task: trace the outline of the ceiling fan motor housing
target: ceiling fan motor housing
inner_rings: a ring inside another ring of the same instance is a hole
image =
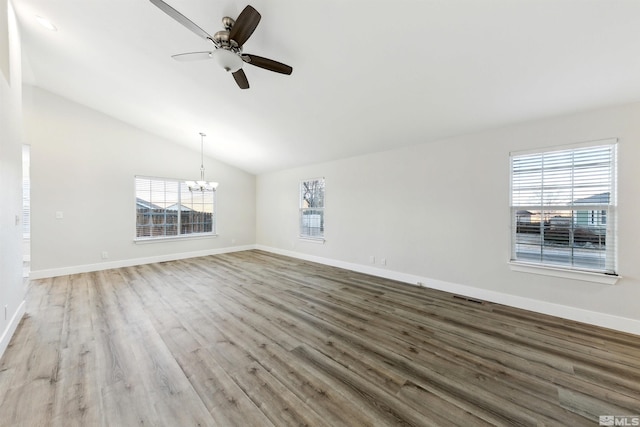
[[[235,20],[229,17],[223,17],[222,19],[222,23],[224,27],[229,32],[235,23]]]
[[[212,39],[213,43],[218,47],[227,47],[231,46],[229,34],[229,30],[222,30],[215,33]]]

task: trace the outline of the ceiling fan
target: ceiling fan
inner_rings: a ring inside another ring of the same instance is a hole
[[[223,17],[222,22],[225,29],[217,32],[212,36],[168,4],[162,0],[149,0],[156,6],[178,22],[199,36],[212,42],[216,48],[212,51],[193,52],[178,54],[172,56],[175,60],[184,61],[215,59],[226,71],[231,72],[236,82],[241,89],[249,89],[249,83],[242,67],[246,63],[268,70],[288,75],[292,74],[292,67],[282,63],[266,58],[251,54],[243,53],[243,45],[253,33],[261,19],[261,15],[252,6],[247,5],[235,21],[229,17]]]

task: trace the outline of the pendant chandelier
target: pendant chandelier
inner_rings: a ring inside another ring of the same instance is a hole
[[[216,182],[209,182],[205,181],[204,174],[203,151],[203,140],[206,135],[200,131],[201,141],[201,159],[200,176],[200,180],[194,181],[185,181],[185,183],[188,187],[190,191],[202,191],[200,192],[209,191],[216,191],[219,184]]]

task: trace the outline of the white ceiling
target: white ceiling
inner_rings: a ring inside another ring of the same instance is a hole
[[[12,0],[22,29],[24,81],[82,103],[152,133],[199,150],[199,132],[207,133],[205,153],[255,174],[425,142],[514,123],[640,100],[640,0],[252,0],[252,4],[263,17],[254,35],[244,44],[244,51],[280,61],[293,67],[292,75],[286,76],[247,65],[243,66],[252,88],[240,91],[232,77],[211,61],[179,63],[169,56],[178,53],[207,50],[213,46],[180,25],[147,0]],[[236,17],[247,3],[237,0],[165,0],[210,34],[222,29],[221,16]],[[59,29],[55,33],[38,26],[35,15],[47,16]]]

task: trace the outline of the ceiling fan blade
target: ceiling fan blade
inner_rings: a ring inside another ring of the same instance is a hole
[[[240,47],[248,40],[256,28],[262,16],[251,5],[247,5],[243,11],[239,15],[230,31],[229,36],[230,39],[235,41],[238,45]]]
[[[292,67],[282,63],[266,58],[254,55],[248,54],[243,54],[242,59],[249,64],[272,71],[284,74],[290,75],[292,72]]]
[[[242,69],[239,69],[239,70],[233,73],[232,74],[236,82],[241,89],[248,89],[249,87],[249,83],[247,78],[246,75]]]
[[[151,0],[149,1],[166,13],[168,15],[181,24],[193,32],[197,35],[203,38],[212,40],[211,36],[197,25],[168,4],[162,0]]]
[[[210,50],[205,52],[193,52],[177,54],[172,56],[172,58],[178,61],[183,62],[193,61],[204,60],[212,59],[212,53]]]

